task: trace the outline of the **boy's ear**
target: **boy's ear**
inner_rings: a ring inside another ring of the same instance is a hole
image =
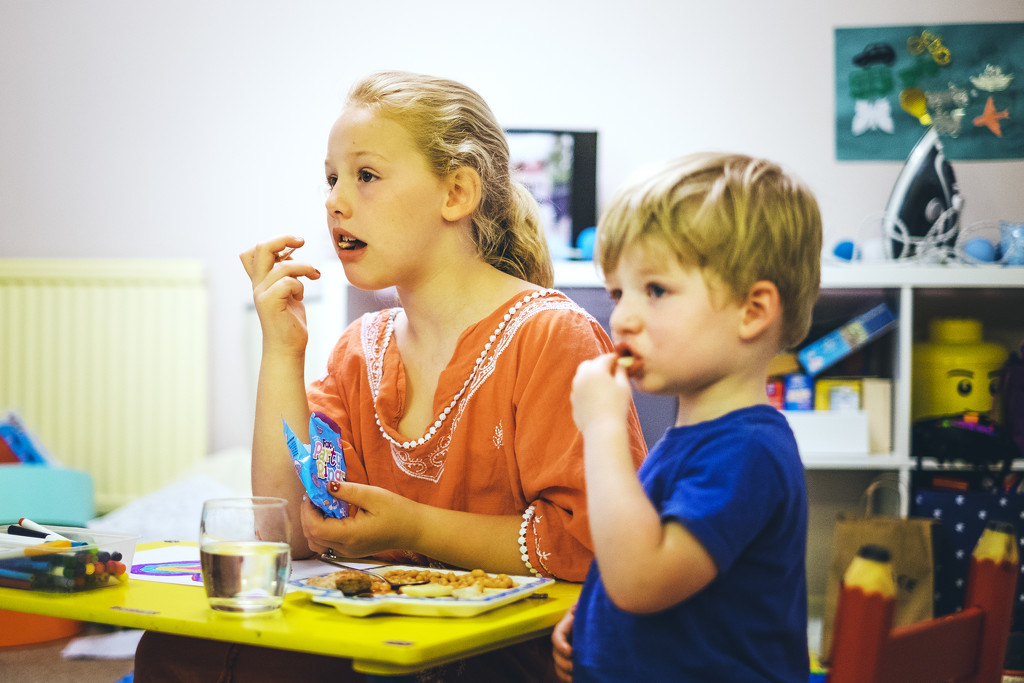
[[[754,282],[749,291],[742,307],[740,326],[740,337],[746,341],[752,341],[766,331],[782,314],[782,306],[779,292],[775,284],[766,280]]]
[[[446,221],[454,222],[472,214],[480,203],[481,197],[481,182],[480,177],[476,170],[470,167],[462,166],[451,172],[445,179],[447,194],[442,209],[442,216]]]

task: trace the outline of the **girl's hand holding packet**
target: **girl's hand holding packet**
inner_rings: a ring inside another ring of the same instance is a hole
[[[309,427],[310,445],[306,446],[289,427],[287,423],[282,420],[287,444],[296,470],[310,500],[328,516],[341,519],[348,516],[348,504],[333,497],[327,490],[328,481],[346,481],[346,472],[344,456],[339,434],[329,419],[319,413],[313,413],[310,418]]]

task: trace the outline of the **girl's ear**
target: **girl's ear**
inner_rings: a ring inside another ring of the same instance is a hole
[[[447,195],[442,210],[442,216],[446,221],[454,222],[471,215],[475,211],[481,200],[481,182],[480,177],[476,170],[470,167],[463,166],[458,168],[449,174],[445,180],[447,188]]]
[[[756,282],[752,285],[742,306],[740,325],[740,334],[741,338],[748,341],[753,340],[764,333],[782,314],[782,306],[779,293],[775,284],[766,280]]]

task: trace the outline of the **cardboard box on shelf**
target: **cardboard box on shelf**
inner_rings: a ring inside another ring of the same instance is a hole
[[[868,426],[869,454],[889,454],[892,450],[892,379],[867,377],[862,379],[861,404],[868,416]]]
[[[858,410],[862,408],[861,393],[863,384],[859,378],[824,378],[816,381],[814,393],[815,397],[814,410]]]
[[[787,352],[781,352],[771,359],[768,369],[768,373],[769,377],[782,377],[789,374],[803,372],[795,353]]]
[[[814,409],[813,383],[806,375],[796,373],[784,376],[784,392],[783,401],[784,409],[792,411],[803,410],[810,411]]]
[[[860,378],[820,378],[815,383],[815,410],[812,417],[801,422],[801,427],[815,433],[825,428],[820,425],[838,425],[838,429],[846,430],[848,426],[842,423],[842,415],[850,415],[850,423],[858,432],[858,444],[860,437],[859,431],[862,420],[866,420],[867,439],[864,452],[871,454],[886,454],[892,451],[892,382],[889,378],[864,377]],[[815,418],[822,412],[837,414],[827,418]],[[826,446],[815,449],[830,453],[834,448]]]
[[[887,305],[883,303],[850,321],[798,351],[798,358],[808,375],[814,377],[852,353],[896,326],[898,320]]]
[[[783,412],[792,429],[802,456],[819,454],[834,455],[855,455],[868,453],[868,414],[863,410],[841,411],[788,410]]]

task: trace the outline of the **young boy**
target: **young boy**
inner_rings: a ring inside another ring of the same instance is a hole
[[[553,634],[556,665],[563,681],[807,681],[808,671],[805,559],[807,508],[803,468],[793,435],[783,416],[767,403],[767,368],[775,353],[798,344],[808,331],[820,281],[821,219],[812,193],[772,163],[737,155],[699,154],[678,159],[619,192],[605,212],[597,232],[596,257],[614,303],[610,327],[619,352],[581,363],[572,388],[573,416],[584,438],[586,484],[595,558],[575,610],[566,615]],[[635,475],[626,438],[632,383],[637,390],[678,397],[677,419]]]

